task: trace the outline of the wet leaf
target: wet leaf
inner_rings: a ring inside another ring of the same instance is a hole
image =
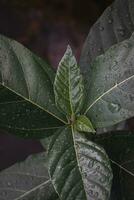
[[[134,5],[133,0],[115,0],[103,13],[99,19],[97,21],[91,28],[83,47],[80,62],[81,69],[85,76],[84,79],[86,78],[89,79],[90,77],[89,73],[86,77],[86,72],[90,70],[90,65],[94,60],[96,57],[102,54],[113,45],[118,43],[126,39],[130,38],[130,37],[134,31],[134,14],[133,16],[134,10]]]
[[[90,75],[90,82],[91,83],[87,84],[88,90],[88,94],[87,99],[88,105],[86,109],[85,113],[91,120],[93,126],[97,128],[102,127],[106,127],[111,126],[129,118],[134,116],[134,58],[133,56],[134,52],[134,35],[132,35],[131,38],[112,47],[104,54],[98,57],[94,61],[91,66],[92,72]]]
[[[80,61],[81,73],[82,71],[84,77],[84,81],[89,83],[90,81],[90,75],[92,72],[92,70],[90,66],[97,56],[101,55],[113,45],[118,43],[126,39],[130,38],[130,37],[134,31],[134,7],[133,0],[115,0],[103,13],[97,21],[91,28],[87,37],[85,41],[81,55]],[[119,128],[123,129],[125,125],[125,121],[122,125],[118,124],[115,126],[105,128],[105,132],[107,129],[107,131]],[[99,132],[103,132],[104,130],[99,128]]]
[[[80,75],[80,70],[78,66],[75,58],[70,47],[68,46],[66,51],[62,59],[59,64],[57,72],[55,79],[54,87],[55,99],[56,104],[59,109],[64,114],[68,117],[69,117],[80,112],[83,104],[84,96],[84,88],[81,73]]]
[[[45,134],[51,133],[58,126],[63,125],[64,119],[55,106],[53,88],[53,84],[55,75],[53,71],[42,59],[38,57],[16,41],[7,38],[3,36],[0,36],[0,127],[11,132],[21,135],[25,137],[29,136],[40,137],[45,136]]]
[[[36,154],[28,157],[25,161],[18,163],[5,170],[1,171],[0,176],[0,200],[45,200],[58,200],[58,197],[54,190],[54,189],[49,178],[48,171],[47,172],[45,157],[46,157],[45,153],[39,153],[41,154]]]
[[[96,144],[92,142],[87,140],[81,135],[71,130],[71,127],[66,127],[58,130],[51,140],[48,151],[48,156],[49,160],[48,163],[48,167],[52,182],[55,188],[58,193],[61,200],[70,200],[74,199],[79,200],[89,200],[100,199],[107,200],[109,199],[112,179],[112,173],[108,157],[103,148]]]

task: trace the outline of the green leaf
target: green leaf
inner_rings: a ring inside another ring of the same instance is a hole
[[[96,143],[102,146],[106,151],[111,159],[114,159],[115,161],[119,161],[121,154],[123,154],[125,153],[127,149],[134,149],[134,135],[133,131],[111,131],[113,132],[109,132],[102,134],[98,135],[94,135],[92,136],[92,140]],[[91,139],[90,137],[89,139]]]
[[[45,153],[40,153],[28,157],[25,161],[16,164],[5,170],[1,171],[0,176],[0,200],[51,200],[58,200],[57,194],[56,194],[49,178],[48,171],[47,172],[45,157],[46,157]]]
[[[105,54],[100,56],[96,58],[91,67],[92,69],[92,73],[90,76],[90,83],[88,86],[88,95],[87,99],[88,105],[84,114],[86,114],[96,128],[100,127],[104,127],[111,126],[122,121],[134,116],[134,64],[133,66],[134,60],[133,54],[134,52],[134,34],[130,39],[116,45],[110,48]]]
[[[94,142],[104,147],[110,159],[112,160],[113,164],[114,180],[113,189],[113,193],[115,193],[115,196],[111,199],[115,200],[116,198],[119,200],[124,198],[127,200],[133,199],[134,193],[133,187],[134,183],[134,158],[134,132],[132,131],[112,131],[111,133],[107,133],[99,135],[95,135],[94,138]],[[120,186],[121,187],[121,191],[123,192],[120,192]],[[122,193],[122,197],[120,196],[121,194],[119,193]]]
[[[93,127],[91,122],[90,121],[86,116],[82,115],[81,115],[79,116],[78,116],[76,120],[75,125],[74,125],[77,131],[84,132],[90,132],[94,133],[95,131]]]
[[[30,134],[30,136],[35,135],[33,136],[41,137],[47,133],[52,132],[55,127],[63,125],[64,121],[64,117],[60,114],[55,105],[53,89],[53,84],[55,75],[53,71],[42,59],[38,57],[16,41],[7,38],[3,36],[0,36],[0,111],[0,127],[14,133],[18,134],[25,136]]]
[[[112,177],[112,173],[109,160],[103,148],[92,142],[85,139],[82,135],[75,133],[69,126],[57,131],[55,135],[53,135],[49,146],[48,153],[48,159],[49,157],[48,165],[49,173],[51,177],[52,182],[61,200],[73,200],[71,199],[80,200],[90,200],[99,199],[108,200],[110,193]]]
[[[85,83],[87,81],[89,86],[90,78],[92,73],[91,64],[95,59],[98,56],[102,54],[113,45],[118,43],[126,39],[130,38],[130,37],[134,31],[134,14],[133,16],[134,11],[133,0],[115,0],[103,13],[97,21],[91,28],[83,46],[83,47],[80,60],[81,73],[82,72],[84,79]],[[110,129],[116,129],[120,127],[121,126],[117,124],[116,126],[107,128],[107,132]]]
[[[91,28],[89,33],[84,44],[80,61],[81,71],[85,74],[84,81],[86,77],[88,80],[90,77],[89,72],[87,75],[87,71],[91,70],[90,65],[95,59],[98,56],[102,54],[113,45],[118,43],[126,39],[130,38],[130,37],[134,31],[134,14],[133,16],[134,11],[133,0],[115,0],[103,13],[97,21]]]
[[[128,171],[122,170],[120,170],[120,179],[122,195],[125,200],[133,200],[134,196],[134,187],[133,189],[134,183],[134,148],[132,149],[127,149],[125,153],[123,154],[122,155],[121,166],[127,170]],[[126,172],[129,171],[129,173]]]
[[[70,46],[68,46],[66,51],[60,63],[59,64],[57,72],[55,79],[54,86],[55,100],[56,104],[59,109],[63,113],[69,117],[80,112],[82,108],[84,95],[84,88],[81,73],[80,75],[80,70],[78,66],[75,58],[72,53]]]

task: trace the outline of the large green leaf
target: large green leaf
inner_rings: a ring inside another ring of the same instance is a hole
[[[97,21],[91,28],[83,47],[83,48],[80,61],[81,70],[86,74],[87,71],[90,70],[90,65],[92,61],[94,61],[95,58],[103,53],[109,48],[113,45],[122,41],[128,38],[130,38],[131,35],[134,31],[134,1],[132,0],[115,0],[112,4],[112,5],[108,7]],[[90,78],[90,76],[88,73],[88,78]]]
[[[130,37],[134,30],[134,1],[132,0],[115,0],[112,4],[112,5],[107,8],[97,21],[91,28],[88,35],[86,40],[85,41],[81,55],[80,62],[81,72],[82,72],[84,76],[84,80],[90,82],[90,76],[92,72],[92,70],[90,66],[93,61],[94,61],[96,57],[102,54],[109,48],[113,45],[118,43]],[[124,128],[125,123],[122,123],[113,127],[109,127],[104,129],[107,130],[114,129],[118,126],[120,129]],[[103,132],[105,130],[100,130]]]
[[[13,40],[7,38],[3,36],[0,36],[0,112],[0,125],[3,129],[10,130],[10,132],[15,132],[22,135],[26,136],[25,133],[39,137],[40,132],[40,135],[51,132],[58,126],[65,122],[63,117],[56,108],[54,100],[53,87],[54,78],[55,76],[53,70],[41,59],[17,42]]]
[[[3,170],[0,174],[0,200],[58,200],[57,194],[56,194],[49,178],[46,166],[45,155],[45,153],[39,153],[41,154],[36,154],[28,157],[25,161],[18,163],[5,170]]]
[[[94,136],[94,142],[95,142],[104,147],[104,148],[108,154],[109,158],[112,160],[113,164],[113,166],[112,164],[114,174],[113,187],[112,191],[113,197],[111,197],[111,200],[121,200],[119,199],[133,200],[134,194],[133,186],[134,184],[134,136],[134,132],[126,131],[111,131],[113,132]]]
[[[95,127],[105,127],[110,126],[129,118],[134,116],[134,58],[134,34],[130,39],[113,46],[104,54],[98,57],[94,61],[91,66],[92,72],[90,75],[90,79],[89,84],[87,83],[88,92],[87,99],[88,105],[86,109],[85,114],[90,118],[92,122]]]
[[[80,69],[78,68],[76,60],[72,53],[70,46],[68,46],[64,56],[59,64],[57,72],[55,79],[54,88],[56,105],[62,112],[63,113],[67,115],[67,117],[70,117],[71,115],[78,114],[81,110],[83,103],[84,92],[84,88],[81,74],[80,73]]]
[[[48,167],[52,182],[56,190],[59,195],[61,200],[93,200],[95,199],[108,200],[110,194],[112,175],[112,173],[110,165],[109,160],[103,148],[92,142],[87,140],[82,136],[72,130],[71,131],[71,127],[66,127],[58,130],[52,137],[49,147],[48,152],[48,156],[49,160],[48,163]]]

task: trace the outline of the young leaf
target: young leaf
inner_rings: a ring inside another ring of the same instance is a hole
[[[57,106],[61,112],[70,117],[72,115],[76,114],[80,112],[83,104],[84,92],[84,88],[81,73],[80,75],[80,70],[77,64],[75,57],[73,56],[71,48],[68,46],[66,51],[60,63],[59,64],[57,72],[55,79],[54,85],[55,101]]]
[[[7,169],[2,171],[0,174],[0,200],[31,200],[29,199],[36,200],[58,200],[58,196],[55,192],[50,180],[48,174],[45,161],[45,153],[42,153],[30,156],[24,161],[20,163],[16,163],[16,164]]]
[[[77,131],[84,132],[89,132],[94,133],[95,131],[93,127],[91,122],[90,121],[86,116],[82,115],[78,116],[75,123],[75,127]]]
[[[13,40],[7,38],[3,36],[0,36],[0,111],[0,127],[7,130],[18,133],[25,135],[25,131],[34,132],[34,134],[39,133],[40,129],[41,130],[49,132],[49,128],[50,129],[58,125],[58,126],[66,122],[64,121],[64,117],[60,114],[55,105],[54,98],[53,87],[54,77],[55,75],[52,69],[41,59],[17,42]]]
[[[73,200],[71,199],[80,200],[90,200],[99,199],[108,200],[109,198],[111,186],[112,177],[112,173],[110,165],[109,160],[103,148],[92,142],[85,139],[82,135],[77,134],[79,133],[75,133],[71,127],[66,127],[61,129],[59,129],[56,134],[52,136],[48,151],[48,156],[49,160],[48,163],[48,167],[52,182],[56,191],[57,191],[61,200]]]
[[[85,112],[86,116],[91,119],[91,121],[96,128],[100,127],[104,127],[111,126],[124,120],[134,116],[134,58],[133,56],[134,52],[134,34],[130,39],[113,46],[103,55],[96,58],[91,67],[92,69],[92,74],[90,74],[90,83],[88,86],[88,95],[87,99],[88,105]]]

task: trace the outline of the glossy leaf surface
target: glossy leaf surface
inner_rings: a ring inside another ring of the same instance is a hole
[[[133,56],[134,52],[134,35],[132,35],[130,39],[118,44],[112,47],[104,54],[96,58],[91,67],[92,68],[92,72],[90,76],[90,82],[91,83],[87,84],[88,90],[88,95],[87,99],[88,105],[85,112],[90,119],[94,126],[95,127],[104,127],[111,126],[122,121],[134,116],[134,58]]]
[[[39,153],[41,154],[36,154],[27,158],[25,161],[18,163],[5,170],[3,170],[0,174],[0,200],[50,200],[58,200],[58,197],[54,190],[54,189],[49,178],[46,166],[45,159],[46,156],[45,153]]]
[[[92,72],[92,70],[90,66],[93,61],[94,61],[96,57],[102,54],[113,45],[118,43],[126,39],[130,38],[131,35],[134,31],[134,14],[133,16],[134,10],[134,1],[132,0],[115,0],[103,13],[93,26],[92,26],[86,39],[83,48],[80,61],[81,72],[83,73],[84,78],[85,82],[90,82],[90,75]],[[117,124],[117,126],[107,128],[107,131],[114,129],[121,127],[121,126]],[[124,125],[125,127],[125,122]]]
[[[63,117],[58,111],[55,105],[54,98],[53,89],[54,73],[52,69],[41,59],[17,42],[13,40],[7,38],[3,36],[0,36],[0,127],[7,130],[10,130],[10,132],[14,132],[19,133],[25,136],[25,130],[28,129],[27,133],[31,133],[30,136],[37,134],[39,138],[38,133],[43,130],[45,134],[45,128],[49,132],[53,127],[61,125],[64,122]]]
[[[126,39],[130,38],[130,37],[134,31],[134,14],[133,16],[134,10],[134,4],[133,0],[115,0],[104,12],[97,21],[91,28],[88,35],[83,47],[82,53],[81,55],[80,64],[82,72],[85,73],[85,77],[86,76],[86,72],[90,70],[90,65],[94,60],[96,57],[102,54],[113,45],[118,43]],[[90,75],[88,74],[87,78],[90,78]]]
[[[82,115],[81,115],[79,116],[78,116],[76,120],[75,125],[74,125],[77,131],[84,132],[89,132],[94,133],[95,131],[93,127],[91,122],[90,121],[86,116]]]
[[[90,141],[86,140],[83,136],[73,132],[70,127],[66,127],[58,130],[51,140],[48,151],[48,155],[49,159],[48,163],[48,167],[52,182],[55,188],[59,195],[61,200],[73,200],[71,199],[80,200],[92,200],[97,199],[106,200],[109,198],[111,186],[112,177],[112,173],[110,165],[109,160],[103,148]]]
[[[56,106],[60,109],[62,113],[69,117],[80,112],[83,104],[84,92],[84,88],[81,73],[80,75],[80,70],[78,66],[75,58],[69,45],[62,59],[59,64],[57,72],[55,79],[54,87]]]

